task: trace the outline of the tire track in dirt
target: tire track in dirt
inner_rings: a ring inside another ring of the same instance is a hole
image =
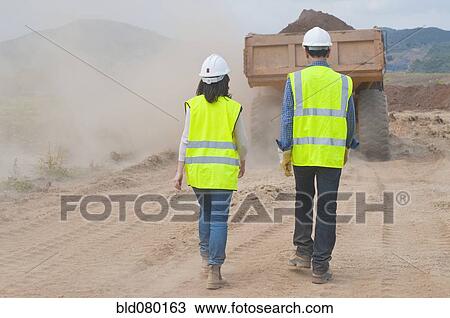
[[[445,289],[442,289],[442,284],[436,284],[426,268],[419,264],[416,260],[425,259],[425,251],[420,250],[422,244],[417,241],[417,237],[410,235],[415,233],[412,218],[416,213],[420,213],[420,207],[416,206],[411,206],[407,208],[408,214],[403,213],[399,206],[395,204],[394,209],[395,223],[391,225],[389,224],[383,224],[373,229],[374,236],[379,238],[383,244],[381,257],[383,261],[379,270],[378,274],[381,278],[382,295],[388,297],[398,297],[400,293],[401,287],[399,281],[408,281],[413,288],[401,292],[406,296],[411,296],[416,294],[418,289],[423,289],[422,293],[432,293],[442,295]],[[417,176],[416,172],[406,168],[401,164],[394,163],[389,164],[396,166],[397,171],[396,175],[407,176],[406,180],[414,180]],[[376,166],[371,168],[373,172],[379,176],[378,179],[385,184],[391,183],[392,175],[384,173],[385,169]],[[401,189],[389,189],[392,190],[401,190],[408,189],[412,195],[417,196],[416,190],[417,186],[406,181]],[[404,250],[410,250],[409,246],[413,241],[419,249],[414,256],[405,254]],[[433,226],[434,220],[429,220],[422,226],[431,228],[427,229],[422,228],[418,231],[424,231],[428,233],[433,233]],[[433,249],[433,244],[425,244]],[[418,200],[421,202],[426,202],[426,200]],[[420,185],[418,189],[423,190]],[[395,186],[399,186],[398,181]]]
[[[108,245],[113,245],[115,240],[126,235],[132,231],[134,225],[140,223],[137,221],[123,226],[119,224],[112,226],[114,224],[106,224],[100,227],[96,226],[92,227],[93,230],[88,237],[82,237],[83,233],[79,233],[71,242],[67,242],[68,246],[62,246],[56,251],[58,255],[34,271],[27,274],[26,272],[18,273],[15,271],[16,276],[19,274],[26,275],[7,287],[10,291],[14,290],[21,291],[28,290],[24,287],[28,285],[36,286],[37,289],[45,288],[58,281],[65,281],[71,275],[70,271],[73,270],[72,264],[80,264],[80,260],[84,260],[82,266],[84,269],[89,262],[98,263],[99,259],[95,257],[95,254],[108,248]],[[97,273],[102,276],[106,275],[111,279],[116,275],[107,271],[101,272]],[[79,269],[75,269],[75,272],[79,272]],[[54,253],[54,251],[47,253],[50,254]],[[90,255],[93,257],[86,257]]]
[[[346,202],[339,202],[338,209],[338,215],[351,216],[351,221],[337,224],[337,238],[336,245],[331,266],[335,276],[335,282],[329,285],[328,292],[322,292],[314,295],[319,296],[332,297],[337,295],[347,297],[367,297],[368,295],[363,288],[367,280],[371,280],[376,286],[371,286],[371,290],[376,293],[382,284],[379,280],[379,271],[382,266],[383,244],[381,238],[381,230],[380,225],[356,224],[356,199],[355,192],[365,192],[367,203],[377,203],[383,200],[382,193],[385,189],[384,185],[377,174],[373,172],[370,163],[363,163],[364,167],[360,167],[361,159],[357,158],[353,158],[343,172],[340,191],[353,193],[352,198]],[[376,218],[376,222],[380,222],[378,216],[368,216],[367,221]],[[348,288],[343,295],[341,288],[343,284]],[[356,290],[358,285],[361,286],[361,290]],[[389,229],[384,233],[389,236]]]
[[[64,194],[70,194],[87,195],[100,194],[109,187],[111,194],[118,194],[113,192],[114,187],[110,183],[118,178],[125,177],[136,179],[136,186],[127,189],[127,193],[134,193],[138,194],[145,193],[158,193],[167,191],[168,184],[158,184],[154,183],[150,185],[146,184],[149,181],[141,177],[142,171],[138,169],[131,170],[125,169],[114,174],[113,181],[109,175],[101,177],[89,185],[79,184],[65,185],[66,189],[61,189],[60,194],[50,193],[42,193],[41,197],[33,193],[27,200],[27,204],[31,205],[26,209],[34,212],[29,216],[32,220],[21,220],[14,222],[17,224],[8,224],[5,231],[0,231],[0,238],[4,238],[10,240],[14,240],[18,238],[22,238],[25,234],[34,231],[38,233],[42,232],[39,226],[46,227],[54,218],[59,220],[61,215],[61,209],[60,196]],[[165,176],[170,167],[157,173]],[[22,208],[16,212],[19,213],[24,209]],[[49,200],[49,196],[55,199]]]
[[[62,250],[66,249],[64,253],[68,252],[67,246],[73,249],[77,244],[91,246],[94,244],[101,246],[106,243],[102,238],[106,237],[115,239],[129,232],[139,221],[123,224],[117,222],[111,221],[107,223],[93,223],[85,222],[75,219],[73,219],[65,225],[73,230],[67,232],[67,229],[62,229],[63,233],[56,236],[46,233],[44,228],[42,237],[45,239],[34,246],[19,250],[16,249],[12,254],[3,254],[0,260],[2,267],[2,272],[9,280],[18,274],[22,274],[27,271],[30,265],[37,263],[46,257]],[[23,232],[33,239],[28,241],[36,242],[36,238],[33,233],[28,233],[24,230]],[[46,228],[53,228],[53,223],[42,225]],[[62,224],[58,224],[59,230]],[[33,225],[23,227],[26,228]],[[11,271],[15,272],[11,275]],[[29,244],[23,244],[26,246]]]
[[[66,269],[70,269],[72,263],[79,263],[83,259],[83,268],[86,270],[94,270],[101,266],[103,262],[96,258],[96,253],[107,253],[107,258],[102,260],[112,259],[115,260],[119,257],[126,255],[122,262],[114,261],[113,266],[117,267],[119,272],[131,266],[128,270],[141,271],[148,267],[152,267],[145,258],[146,255],[156,255],[158,251],[167,247],[172,247],[168,239],[179,232],[179,227],[175,227],[170,231],[159,231],[165,235],[156,239],[154,236],[150,243],[140,245],[138,250],[132,249],[131,253],[125,253],[133,243],[148,232],[149,228],[146,223],[137,220],[126,224],[103,224],[100,232],[98,226],[93,229],[97,230],[85,240],[72,240],[70,248],[63,252],[57,257],[50,262],[39,269],[39,273],[32,278],[33,282],[41,288],[51,285],[51,282],[47,284],[43,278],[50,273],[54,279],[58,279],[65,280],[67,275]],[[107,290],[124,290],[124,281],[119,279],[122,277],[116,272],[107,271],[111,274],[105,276],[103,272],[99,273],[98,278],[102,280],[96,285]],[[79,290],[70,290],[70,295],[88,295]],[[192,228],[184,231],[182,233],[192,232],[191,236],[195,232]],[[170,255],[170,250],[162,256],[166,257]],[[22,285],[18,284],[19,288],[28,282],[23,280]],[[129,277],[132,272],[128,272],[125,276]],[[119,247],[115,246],[119,243]],[[123,239],[127,240],[120,242]]]
[[[49,232],[48,229],[55,228],[51,213],[48,208],[42,213],[37,213],[39,217],[37,221],[26,222],[26,225],[12,228],[9,226],[7,231],[1,233],[1,237],[7,237],[11,245],[7,247],[3,246],[0,260],[1,274],[11,280],[11,275],[7,272],[12,270],[21,273],[26,272],[27,268],[32,264],[36,264],[49,255],[56,253],[60,250],[65,248],[65,244],[70,243],[74,245],[81,240],[85,240],[93,232],[97,233],[95,237],[100,237],[103,233],[114,229],[114,222],[106,223],[99,227],[93,226],[87,222],[80,223],[80,220],[73,219],[68,222],[58,224],[57,229],[60,234]],[[157,187],[152,187],[155,192]],[[57,210],[58,206],[52,206]],[[48,217],[42,217],[42,215],[48,215]],[[44,239],[39,242],[40,238]]]
[[[378,289],[372,288],[368,294],[369,297],[379,295],[383,295],[386,297],[395,297],[396,291],[392,284],[394,273],[400,265],[398,261],[393,255],[392,246],[394,242],[394,238],[399,237],[400,233],[396,224],[385,224],[383,216],[380,214],[380,219],[371,222],[368,218],[365,225],[367,231],[365,237],[370,239],[363,239],[364,243],[360,245],[360,250],[366,249],[370,254],[366,252],[364,257],[370,259],[370,269],[365,268],[370,275],[364,278],[377,283]],[[382,166],[387,163],[369,163],[362,161],[363,167],[362,171],[372,176],[371,180],[375,179],[375,184],[371,183],[367,183],[368,189],[378,197],[380,203],[383,202],[383,192],[388,191],[385,181],[378,171],[383,171]],[[370,198],[375,196],[367,196]]]
[[[56,227],[59,232],[53,233],[48,233],[47,229],[53,227],[54,223],[46,224],[45,228],[39,230],[40,235],[36,235],[32,232],[27,234],[23,239],[25,239],[13,245],[14,251],[4,250],[0,258],[0,264],[3,268],[12,267],[17,270],[18,266],[25,263],[34,264],[49,254],[53,254],[63,248],[65,244],[74,245],[80,240],[83,240],[92,233],[98,234],[102,234],[104,230],[111,230],[113,225],[119,225],[119,222],[110,221],[107,223],[97,223],[89,222],[78,218],[74,218],[66,222],[59,221]],[[38,241],[41,237],[44,241]],[[29,242],[33,245],[30,246]]]
[[[9,225],[5,231],[0,231],[0,239],[14,239],[23,236],[23,234],[29,233],[30,231],[35,230],[40,226],[47,225],[49,221],[51,221],[55,216],[50,211],[59,211],[60,205],[51,205],[45,209],[44,213],[31,216],[36,220],[22,220],[16,224],[16,226]],[[58,213],[58,218],[60,215]],[[25,225],[22,224],[25,223]]]
[[[33,262],[33,256],[36,262],[40,261],[56,250],[57,256],[34,272],[31,280],[42,289],[49,284],[45,283],[44,277],[51,271],[52,281],[57,278],[64,279],[64,268],[70,268],[68,262],[72,260],[76,261],[88,255],[94,256],[95,251],[101,252],[105,248],[109,248],[118,238],[126,236],[133,230],[141,235],[145,234],[147,228],[141,225],[139,221],[129,222],[124,226],[118,227],[113,222],[105,223],[100,226],[92,226],[85,224],[80,224],[73,220],[68,223],[70,227],[74,228],[71,232],[49,237],[44,235],[45,240],[31,247],[24,244],[28,248],[14,251],[13,253],[2,259],[4,264],[9,264],[9,270],[13,270],[13,273],[6,273],[8,282],[14,281],[17,275],[23,273],[27,270],[29,264]],[[54,225],[47,223],[48,219],[40,219],[39,221],[33,222],[21,227],[21,233],[29,234],[35,242],[36,236],[26,230],[33,228],[38,224],[42,224],[43,228],[50,228]],[[19,287],[29,285],[26,278],[15,282]],[[142,252],[134,256],[136,263],[142,260],[142,256],[146,253]],[[164,243],[162,239],[158,243],[153,242],[154,249],[161,247]],[[162,187],[152,186],[149,191],[156,191],[160,194]],[[87,264],[94,268],[98,259],[92,256],[93,262]],[[16,264],[22,264],[22,271],[18,273]],[[133,190],[137,193],[141,192],[142,188]],[[112,256],[120,254],[120,251],[116,251]],[[92,243],[96,243],[95,248],[92,248]],[[6,232],[2,234],[7,235],[10,233]],[[170,235],[175,233],[165,233]]]

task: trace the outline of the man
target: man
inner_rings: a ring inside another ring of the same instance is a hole
[[[287,176],[292,176],[292,166],[293,164],[296,184],[296,192],[294,244],[297,248],[296,254],[289,261],[289,265],[301,268],[313,268],[313,283],[324,284],[333,278],[329,265],[336,240],[336,224],[337,196],[342,169],[347,161],[349,150],[357,147],[359,142],[354,138],[355,126],[355,110],[352,96],[353,86],[352,79],[348,76],[339,74],[331,69],[327,62],[331,52],[332,42],[329,33],[316,26],[305,34],[303,45],[310,65],[301,71],[289,74],[286,85],[281,118],[281,136],[278,144],[280,151],[281,166]],[[315,182],[317,183],[317,214],[314,240],[312,239],[313,211],[314,198],[316,193]]]

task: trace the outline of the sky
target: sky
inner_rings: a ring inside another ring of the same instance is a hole
[[[314,9],[334,14],[356,28],[370,28],[374,26],[386,26],[399,29],[423,26],[434,26],[450,30],[450,0],[367,0],[363,1],[353,0],[247,0],[57,0],[0,0],[0,41],[16,38],[27,33],[26,24],[38,29],[55,28],[79,19],[90,18],[115,20],[146,28],[171,37],[179,37],[192,36],[192,30],[211,29],[217,27],[218,32],[223,32],[219,24],[215,26],[215,20],[230,19],[240,33],[275,33],[297,18],[302,9]]]

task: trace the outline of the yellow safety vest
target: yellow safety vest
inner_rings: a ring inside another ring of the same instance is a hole
[[[294,100],[295,110],[293,130],[293,141],[292,161],[294,166],[314,166],[334,168],[343,168],[345,155],[347,132],[347,124],[346,117],[348,109],[348,105],[353,89],[352,79],[348,76],[340,74],[325,66],[311,66],[301,71],[289,74]]]
[[[188,142],[185,165],[188,185],[201,189],[237,190],[238,182],[239,167],[240,163],[236,143],[234,139],[234,129],[242,109],[241,105],[232,99],[225,97],[219,97],[218,101],[214,103],[210,103],[205,99],[204,94],[191,99],[186,102],[186,107],[190,107],[190,121]]]

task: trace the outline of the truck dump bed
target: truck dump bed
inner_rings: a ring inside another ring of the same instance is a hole
[[[304,33],[292,33],[290,34],[262,35],[249,34],[245,39],[244,62],[244,71],[251,87],[264,86],[271,86],[280,87],[285,81],[288,73],[304,68],[308,64],[302,45]],[[364,82],[381,82],[383,78],[385,59],[383,37],[382,31],[377,29],[334,31],[330,33],[333,41],[333,45],[329,61],[334,70],[352,76],[356,86]]]

